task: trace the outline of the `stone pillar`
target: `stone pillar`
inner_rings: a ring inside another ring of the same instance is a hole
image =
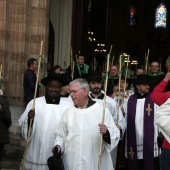
[[[45,62],[47,57],[48,37],[49,12],[49,0],[38,1],[40,0],[0,0],[0,7],[1,11],[0,20],[0,64],[2,64],[3,71],[2,69],[5,88],[4,94],[7,95],[10,103],[13,121],[11,130],[17,132],[18,121],[17,121],[23,110],[24,103],[23,102],[23,76],[27,66],[26,65],[27,60],[31,57],[39,58],[40,46],[42,40],[45,41],[43,52],[43,57],[42,61]]]

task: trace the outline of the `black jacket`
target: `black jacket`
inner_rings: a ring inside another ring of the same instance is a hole
[[[0,112],[0,144],[5,144],[9,143],[9,132],[8,130],[12,123],[11,118],[11,113],[9,109],[9,104],[7,99],[6,96],[0,95],[0,105],[1,103]]]
[[[27,69],[24,75],[24,96],[25,106],[34,98],[34,94],[36,83],[36,77],[35,73],[31,70]],[[37,92],[36,97],[39,97],[39,89],[37,89]]]

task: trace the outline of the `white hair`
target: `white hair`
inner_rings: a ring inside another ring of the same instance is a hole
[[[79,83],[81,86],[82,87],[87,89],[87,90],[89,94],[90,88],[88,83],[85,79],[79,78],[77,79],[76,79],[70,82],[69,86],[73,84]]]

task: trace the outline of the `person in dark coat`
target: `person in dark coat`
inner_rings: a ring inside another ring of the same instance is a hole
[[[25,70],[24,79],[24,96],[25,108],[29,102],[34,98],[34,94],[36,83],[36,76],[35,71],[37,70],[38,64],[37,60],[35,58],[31,58],[27,61],[27,65],[28,67],[26,71]],[[39,89],[37,89],[37,92],[36,97],[39,97]]]
[[[106,94],[110,96],[112,93],[113,95],[114,87],[118,85],[119,78],[118,75],[119,69],[117,65],[112,65],[114,66],[111,66],[110,72],[110,76],[108,77],[108,81],[107,90]]]
[[[3,156],[4,145],[8,143],[9,143],[9,132],[8,130],[12,123],[11,117],[11,113],[9,109],[9,104],[6,96],[2,95],[0,95],[0,164]]]
[[[150,65],[150,72],[148,74],[150,77],[151,84],[150,85],[150,92],[152,92],[156,86],[157,85],[164,79],[164,75],[161,71],[160,73],[160,63],[157,61],[152,61]]]

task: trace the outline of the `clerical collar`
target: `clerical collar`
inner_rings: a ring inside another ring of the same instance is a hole
[[[93,101],[89,96],[89,98],[86,108],[90,107],[91,106],[97,102],[95,101]],[[77,108],[79,107],[75,105],[76,109]],[[84,109],[85,109],[85,108],[84,107]]]
[[[51,104],[56,104],[56,105],[60,103],[60,96],[58,96],[55,100],[50,98],[48,95],[45,95],[46,103]]]
[[[163,73],[159,71],[160,72],[155,73],[149,72],[148,75],[152,76],[156,76],[163,75]]]
[[[137,92],[137,99],[139,99],[146,98],[148,94],[149,93],[143,94],[143,95]]]
[[[104,98],[104,94],[102,92],[101,95],[96,98],[98,99],[103,99]],[[92,94],[91,92],[90,95],[93,100],[94,98],[95,100],[95,98]]]

